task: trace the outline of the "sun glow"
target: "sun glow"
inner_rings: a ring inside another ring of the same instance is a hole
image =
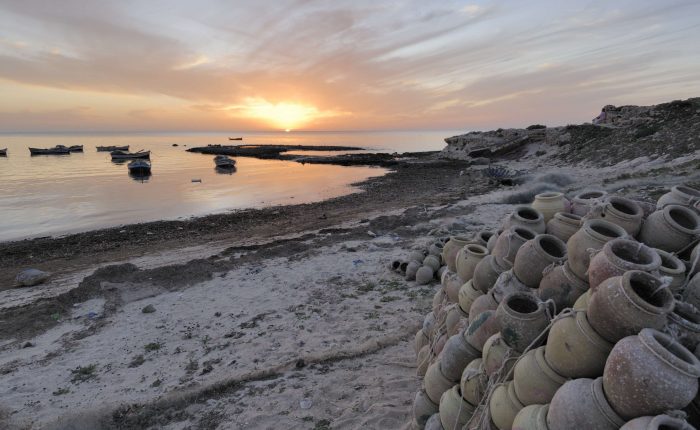
[[[322,117],[326,115],[318,110],[316,107],[297,103],[285,102],[272,103],[262,98],[248,98],[243,105],[231,106],[228,109],[246,117],[262,120],[274,127],[284,130],[289,130],[297,128],[310,122],[315,119]]]

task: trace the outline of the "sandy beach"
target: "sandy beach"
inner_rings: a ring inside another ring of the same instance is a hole
[[[593,161],[570,165],[559,156],[562,148],[549,148],[545,158],[538,146],[503,164],[522,173],[516,185],[504,186],[485,178],[482,166],[435,157],[405,161],[389,175],[362,183],[363,192],[318,203],[205,217],[186,221],[143,224],[64,237],[1,244],[0,255],[5,270],[0,300],[3,312],[0,349],[0,414],[6,427],[20,429],[155,428],[178,429],[253,428],[257,429],[408,428],[413,397],[419,386],[412,343],[438,284],[419,286],[388,270],[388,262],[449,233],[496,229],[504,215],[543,189],[558,189],[570,193],[589,188],[603,188],[641,200],[652,200],[673,183],[698,184],[697,153],[676,157],[662,155],[619,160],[605,167]],[[49,283],[30,288],[10,288],[12,275],[29,264],[54,273]]]

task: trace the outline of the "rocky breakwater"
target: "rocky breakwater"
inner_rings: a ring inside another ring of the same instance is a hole
[[[499,232],[482,231],[471,237],[454,235],[410,254],[408,262],[394,261],[392,268],[405,271],[407,278],[424,284],[440,277],[441,284],[434,297],[433,305],[415,339],[418,375],[424,381],[413,402],[412,428],[480,430],[658,429],[693,429],[700,425],[700,398],[698,388],[700,373],[700,275],[695,274],[700,264],[700,215],[693,199],[669,201],[676,188],[653,204],[628,200],[600,192],[570,196],[581,222],[568,224],[565,236],[553,221],[573,208],[564,194],[537,196],[531,207],[520,207],[506,217]],[[545,196],[549,207],[559,208],[547,225],[539,209]],[[612,207],[624,215],[632,215],[642,228],[631,228],[628,216],[608,216],[603,209]],[[672,266],[675,276],[668,276],[668,266]],[[513,223],[522,217],[529,223]],[[653,210],[644,212],[639,203]],[[417,277],[416,268],[426,276]]]

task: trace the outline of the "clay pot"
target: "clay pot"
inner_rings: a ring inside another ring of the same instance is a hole
[[[443,265],[436,271],[435,277],[437,280],[441,280],[444,273],[446,273],[448,270],[447,266]]]
[[[437,324],[434,312],[429,312],[424,318],[422,329],[423,333],[430,338],[433,337],[437,328]]]
[[[546,193],[537,194],[531,207],[542,214],[546,223],[553,218],[556,213],[561,212],[570,212],[570,203],[561,192],[544,192]]]
[[[424,430],[445,430],[441,423],[439,414],[434,414],[427,420],[425,426]]]
[[[464,399],[472,405],[478,405],[485,394],[488,383],[488,374],[486,376],[481,357],[470,362],[464,370],[460,382],[461,393]]]
[[[612,196],[602,208],[598,208],[589,212],[587,216],[590,219],[603,219],[620,226],[631,236],[636,236],[640,229],[642,222],[643,212],[641,208],[632,200],[616,196]]]
[[[436,242],[432,244],[431,244],[429,248],[428,249],[428,253],[437,257],[438,257],[440,262],[442,262],[442,253],[444,249],[444,244],[440,242]]]
[[[416,354],[425,346],[429,344],[429,338],[424,334],[422,329],[416,333],[414,340],[414,350]]]
[[[489,253],[492,253],[496,243],[500,235],[501,233],[502,235],[502,229],[501,231],[500,229],[495,232],[493,232],[492,236],[489,238],[486,246]]]
[[[500,304],[504,297],[517,292],[529,293],[533,291],[532,289],[520,281],[514,274],[512,270],[508,270],[499,275],[498,279],[490,291],[496,302]]]
[[[657,202],[657,207],[661,209],[668,205],[673,204],[687,206],[691,206],[696,202],[700,201],[700,191],[684,185],[680,185],[678,186],[673,186],[669,192],[661,196]]]
[[[424,265],[417,270],[416,275],[416,283],[419,285],[425,285],[431,282],[433,278],[435,271],[430,267]]]
[[[654,249],[661,258],[661,265],[659,269],[660,275],[670,277],[672,280],[669,286],[670,289],[674,294],[680,292],[685,282],[686,272],[686,267],[682,260],[669,252],[658,249]]]
[[[642,217],[644,221],[650,215],[657,210],[656,204],[655,203],[651,203],[639,200],[631,200],[635,203],[642,209]]]
[[[435,255],[427,255],[423,261],[423,265],[430,267],[434,272],[435,272],[440,269],[441,266],[440,257],[436,257]]]
[[[473,236],[472,242],[476,243],[485,247],[487,247],[488,242],[495,233],[492,231],[483,230],[478,232]]]
[[[469,344],[479,351],[483,351],[483,347],[489,337],[500,331],[495,315],[495,311],[490,310],[480,313],[470,324],[465,332],[465,338]]]
[[[408,259],[409,263],[410,261],[414,261],[418,263],[422,263],[427,253],[417,250],[415,250],[410,253],[409,254]]]
[[[588,271],[588,278],[590,288],[594,294],[596,289],[603,281],[612,277],[619,276],[631,270],[637,270],[647,272],[653,272],[658,270],[661,265],[661,258],[655,251],[647,246],[634,240],[622,239],[615,239],[606,243],[603,247],[591,260]]]
[[[402,262],[399,267],[399,273],[404,275],[406,274],[406,270],[408,266],[408,262]]]
[[[415,261],[411,261],[407,263],[405,270],[405,279],[408,281],[412,281],[416,279],[416,276],[417,272],[421,267],[421,263]]]
[[[488,255],[480,261],[476,266],[472,280],[474,288],[485,293],[494,285],[499,275],[512,267],[511,265],[503,266],[497,263],[495,257],[491,255]]]
[[[594,191],[589,191],[580,193],[573,198],[571,202],[571,212],[576,215],[583,217],[596,205],[602,205],[608,194],[607,192],[598,190]]]
[[[569,378],[578,378],[595,377],[602,374],[608,356],[614,345],[597,334],[589,324],[586,312],[576,312],[575,315],[568,315],[557,320],[551,327],[545,350],[545,359],[556,373]]]
[[[462,398],[459,385],[456,385],[444,393],[441,398],[439,408],[439,413],[442,426],[446,429],[460,429],[468,422],[475,410],[475,406],[471,405]]]
[[[545,360],[545,346],[540,347],[529,351],[516,363],[513,378],[515,391],[518,398],[524,405],[543,404],[549,403],[557,390],[568,380],[563,376],[559,375]]]
[[[576,429],[617,430],[624,424],[624,420],[615,413],[608,401],[603,390],[603,378],[592,379],[582,378],[566,382],[555,394],[549,406],[547,417],[548,430],[571,430]]]
[[[515,226],[503,232],[498,238],[494,246],[493,255],[496,260],[496,263],[501,267],[508,267],[513,265],[518,251],[523,244],[530,240],[534,239],[537,234],[533,231],[527,228],[520,226]]]
[[[577,299],[589,289],[587,280],[578,278],[573,272],[570,266],[570,262],[566,261],[564,265],[556,266],[553,270],[546,271],[537,291],[539,298],[544,301],[551,300],[553,301],[557,312],[573,306]]]
[[[691,304],[700,310],[700,274],[697,274],[691,278],[687,285],[686,285],[682,295],[683,296],[683,300]]]
[[[541,234],[526,243],[518,250],[513,267],[513,272],[520,281],[531,288],[537,288],[543,276],[544,269],[549,266],[563,264],[567,257],[566,252],[566,244],[556,237],[551,235]]]
[[[446,296],[444,290],[444,288],[439,288],[436,292],[433,298],[432,303],[432,310],[434,314],[437,314],[441,309],[444,305],[446,300]]]
[[[505,220],[502,229],[506,231],[514,226],[518,226],[525,227],[539,234],[543,234],[546,228],[543,214],[532,208],[527,206],[519,206],[515,208],[514,212],[508,215]]]
[[[589,266],[591,256],[588,250],[600,250],[609,241],[614,239],[627,237],[625,230],[618,226],[609,222],[602,220],[586,220],[581,229],[572,236],[567,243],[567,254],[570,267],[574,274],[581,279],[588,279],[587,271]]]
[[[614,277],[603,281],[591,296],[587,311],[589,323],[598,334],[611,343],[615,343],[625,337],[637,334],[642,328],[653,328],[659,330],[665,326],[668,314],[674,309],[674,298],[668,289],[663,287],[660,279],[648,273],[639,271],[629,271],[620,276]]]
[[[590,289],[583,294],[576,300],[572,309],[576,311],[581,310],[587,310],[589,301],[591,296],[591,291]]]
[[[546,423],[546,417],[550,406],[546,404],[531,404],[533,405],[526,406],[520,410],[514,419],[512,426],[512,430],[549,430]]]
[[[472,347],[465,339],[464,332],[461,332],[450,337],[447,341],[443,350],[438,358],[441,365],[442,374],[451,381],[455,382],[459,381],[465,367],[474,359],[481,357],[481,352]]]
[[[446,330],[448,337],[452,336],[460,331],[460,325],[462,325],[462,328],[468,325],[468,314],[463,311],[459,304],[456,303],[451,305],[446,317]]]
[[[661,210],[655,212],[650,215],[643,224],[639,234],[639,240],[652,247],[661,249],[670,252],[677,252],[687,247],[695,238],[700,232],[700,217],[691,209],[683,206],[675,205],[667,205]]]
[[[475,299],[468,313],[469,315],[469,320],[470,324],[482,313],[488,310],[492,310],[494,311],[498,308],[498,303],[495,299],[492,292],[488,293],[480,296]]]
[[[516,351],[512,350],[503,340],[500,333],[496,333],[487,340],[484,346],[482,355],[484,370],[489,377],[493,377],[494,374],[500,370],[500,374],[504,376],[508,374],[513,367],[519,355]]]
[[[399,260],[394,260],[389,263],[389,268],[390,270],[398,273],[400,270],[400,266],[402,262]]]
[[[465,282],[472,279],[476,265],[489,253],[485,246],[474,244],[468,244],[458,252],[455,260],[456,262],[457,273],[461,279]]]
[[[417,375],[421,378],[425,376],[427,369],[431,362],[431,350],[430,345],[424,345],[419,351],[417,355],[416,361],[417,367]]]
[[[473,279],[463,284],[459,291],[458,297],[458,301],[460,306],[465,312],[468,316],[471,307],[476,299],[484,294],[482,291],[476,290],[473,286]]]
[[[440,398],[444,392],[451,388],[454,384],[454,382],[445,377],[440,368],[440,360],[438,360],[429,365],[424,380],[424,389],[429,399],[434,403],[439,404]]]
[[[656,416],[648,416],[636,418],[628,422],[619,429],[622,430],[695,430],[695,427],[692,426],[684,420],[678,418],[674,418],[667,415],[658,415]]]
[[[445,332],[441,331],[437,334],[436,335],[436,339],[437,339],[432,347],[432,353],[434,356],[438,356],[442,351],[448,339]]]
[[[678,341],[690,351],[694,351],[700,344],[700,311],[694,306],[688,303],[676,301],[673,311],[668,314],[668,320],[666,328],[666,332]]]
[[[512,381],[503,384],[499,384],[494,390],[490,398],[489,405],[489,409],[491,413],[491,417],[495,425],[501,430],[510,430],[516,415],[524,406],[517,398],[515,394]]]
[[[518,352],[522,352],[537,338],[541,335],[543,331],[549,324],[551,312],[547,310],[546,305],[540,301],[538,297],[530,293],[514,293],[505,297],[498,306],[496,313],[496,317],[500,327],[502,337],[506,344]],[[543,335],[540,341],[545,340]]]
[[[442,255],[442,259],[447,266],[450,271],[455,272],[456,270],[456,264],[455,259],[458,252],[466,245],[470,243],[471,239],[465,236],[451,236],[448,242],[444,245]]]
[[[461,287],[465,282],[459,275],[453,272],[448,272],[444,275],[442,284],[446,295],[448,299],[452,304],[458,302],[459,297],[459,291]]]
[[[564,212],[560,212],[555,214],[553,218],[547,222],[546,233],[557,237],[564,242],[567,242],[569,238],[579,230],[583,223],[581,216]]]
[[[416,394],[413,404],[413,417],[421,430],[425,425],[428,419],[434,414],[439,413],[439,406],[428,397],[425,391],[421,389]]]
[[[693,354],[669,336],[652,329],[644,329],[637,335],[624,338],[615,345],[606,363],[603,377],[605,393],[613,409],[623,418],[630,419],[641,416],[661,414],[670,409],[680,409],[686,407],[697,394],[700,374],[700,362]]]

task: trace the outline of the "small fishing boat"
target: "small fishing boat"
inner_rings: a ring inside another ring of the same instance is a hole
[[[142,159],[138,159],[133,161],[128,164],[129,173],[133,175],[142,176],[149,175],[151,171],[151,164],[147,161]]]
[[[128,151],[129,149],[129,145],[124,145],[126,146],[96,146],[97,153],[98,152],[105,152],[124,151]]]
[[[150,151],[143,151],[141,150],[135,153],[131,153],[124,151],[115,151],[111,152],[111,156],[112,160],[116,160],[139,159],[150,159]]]
[[[235,168],[235,164],[236,164],[235,160],[232,159],[224,155],[217,155],[214,159],[215,164],[217,168],[226,169],[231,169]]]
[[[51,148],[35,148],[29,147],[30,153],[32,155],[69,155],[70,151],[67,147],[61,145]]]
[[[7,148],[3,149],[0,149],[0,157],[6,157],[7,155]]]
[[[233,141],[240,141],[244,139],[241,137],[229,137],[228,140]]]
[[[75,145],[68,147],[69,151],[72,152],[83,152],[83,145]]]

